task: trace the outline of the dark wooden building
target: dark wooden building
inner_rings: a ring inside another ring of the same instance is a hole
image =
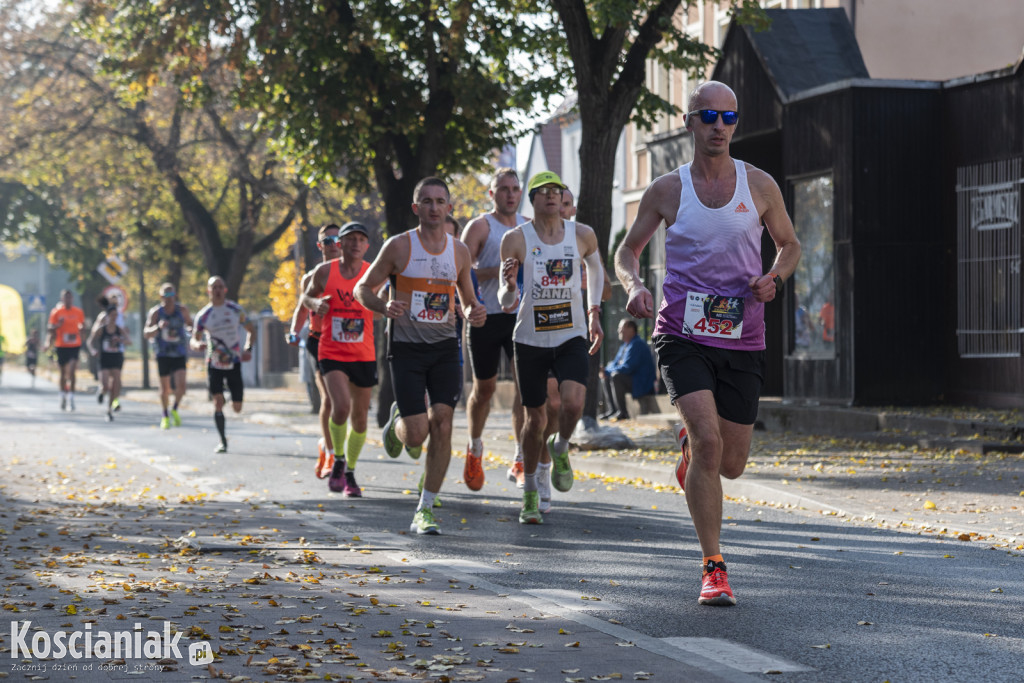
[[[1024,71],[1020,62],[1002,71],[946,82],[870,80],[844,10],[771,10],[772,29],[761,33],[733,24],[713,76],[736,90],[741,115],[731,153],[773,174],[782,189],[805,251],[800,266],[786,292],[784,306],[767,306],[769,372],[764,393],[823,403],[872,404],[968,403],[998,406],[1024,406],[1024,377],[1021,260],[1021,159],[1024,154]],[[686,141],[666,136],[662,143],[663,157],[686,151]],[[766,233],[765,262],[770,263],[775,251]]]

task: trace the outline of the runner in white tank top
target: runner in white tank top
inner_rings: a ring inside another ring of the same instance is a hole
[[[502,276],[499,298],[505,310],[518,310],[515,332],[516,373],[526,417],[522,440],[524,455],[524,501],[520,516],[520,523],[542,523],[541,500],[550,498],[547,468],[538,470],[546,421],[547,375],[552,369],[558,381],[561,406],[559,430],[548,439],[547,448],[553,461],[549,483],[563,492],[572,487],[573,475],[568,458],[568,439],[582,413],[589,365],[587,354],[596,354],[603,338],[600,322],[600,299],[604,274],[594,231],[586,225],[563,220],[560,215],[561,196],[565,186],[555,173],[543,172],[532,177],[528,186],[535,219],[506,234],[501,244]],[[582,257],[587,263],[589,304],[586,323],[578,315],[583,311],[579,262]],[[523,270],[523,302],[518,302],[516,279],[521,266]]]
[[[500,282],[500,243],[505,234],[528,219],[517,213],[522,193],[517,172],[511,168],[498,168],[491,181],[489,191],[494,209],[470,222],[461,235],[472,257],[480,294],[488,315],[486,323],[481,327],[468,329],[468,347],[473,373],[473,386],[467,402],[467,417],[469,434],[463,480],[471,490],[479,490],[484,484],[482,433],[486,424],[497,383],[497,376],[502,352],[512,363],[513,355],[512,333],[516,315],[503,311],[496,296]],[[516,458],[521,461],[519,438],[523,424],[523,412],[519,392],[516,386],[512,406],[513,431],[516,437]],[[521,464],[518,471],[521,479]]]
[[[384,447],[390,457],[399,457],[403,447],[419,458],[419,450],[429,435],[423,488],[410,530],[418,534],[439,534],[439,528],[432,511],[433,503],[445,477],[451,455],[451,428],[454,408],[461,392],[461,371],[454,329],[454,300],[450,289],[457,287],[467,322],[473,326],[483,325],[487,313],[476,297],[472,283],[470,253],[463,243],[452,238],[445,229],[446,218],[451,210],[450,195],[446,184],[439,178],[429,177],[420,181],[415,188],[413,209],[421,222],[415,230],[389,238],[354,289],[355,298],[367,309],[384,315],[392,322],[403,320],[388,350],[396,399],[383,434]],[[375,293],[389,278],[393,279],[390,298],[386,303]],[[430,396],[429,415],[424,405],[424,392]],[[412,263],[412,259],[424,259],[418,264]]]
[[[783,281],[793,274],[802,252],[777,184],[767,173],[729,157],[729,145],[738,120],[736,96],[727,85],[713,81],[698,86],[690,96],[686,125],[693,135],[694,158],[691,164],[657,179],[643,194],[636,218],[616,254],[616,271],[629,296],[627,311],[638,318],[653,318],[653,296],[639,277],[638,262],[643,248],[662,224],[666,224],[667,271],[655,339],[662,376],[685,427],[680,434],[681,455],[676,469],[702,549],[703,578],[698,603],[710,605],[735,605],[719,543],[722,520],[722,493],[720,477],[737,478],[746,466],[763,375],[764,353],[763,305],[777,297]],[[779,253],[771,270],[762,274],[760,248],[761,222],[774,240]]]

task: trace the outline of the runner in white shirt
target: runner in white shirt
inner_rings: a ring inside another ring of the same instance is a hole
[[[501,243],[502,280],[497,297],[506,311],[519,310],[514,333],[516,374],[526,417],[521,439],[524,453],[524,494],[520,522],[526,524],[543,523],[541,502],[550,498],[548,470],[538,470],[547,418],[546,409],[548,372],[552,369],[558,381],[561,406],[558,431],[546,443],[553,462],[549,483],[561,491],[568,491],[574,482],[568,455],[568,440],[582,413],[589,370],[588,354],[596,353],[604,337],[599,318],[603,271],[595,233],[589,226],[562,219],[560,215],[561,196],[565,186],[557,174],[547,171],[535,175],[527,184],[535,218],[507,233]],[[587,262],[589,302],[584,320],[580,261]],[[520,304],[516,279],[521,263],[523,267],[522,301]]]
[[[227,451],[227,444],[223,407],[225,402],[224,387],[226,382],[231,395],[233,410],[237,413],[242,411],[243,389],[241,362],[250,360],[255,327],[247,318],[245,310],[238,303],[226,299],[227,288],[223,278],[214,275],[208,281],[207,291],[210,302],[200,310],[195,317],[191,347],[196,350],[206,350],[209,392],[214,404],[214,419],[220,438],[220,443],[214,451],[221,454]],[[240,328],[247,330],[244,349],[241,342]]]

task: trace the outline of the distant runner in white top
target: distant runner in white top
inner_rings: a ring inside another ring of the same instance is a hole
[[[487,312],[487,321],[482,327],[469,327],[468,342],[473,371],[473,387],[466,404],[469,434],[463,477],[470,490],[480,490],[484,483],[482,434],[490,411],[491,401],[497,385],[497,373],[502,350],[511,363],[514,354],[513,337],[516,315],[502,310],[497,297],[500,281],[500,243],[505,234],[528,219],[516,212],[523,195],[517,172],[511,168],[498,168],[491,182],[489,192],[493,205],[492,211],[480,216],[468,224],[461,236],[472,258],[481,297]],[[512,409],[513,428],[517,438],[516,453],[517,470],[515,464],[509,472],[510,479],[519,483],[522,479],[522,457],[518,437],[523,425],[523,411],[519,393],[516,387]]]
[[[241,413],[243,397],[243,386],[240,363],[250,360],[254,335],[254,326],[247,318],[245,310],[235,302],[226,299],[227,287],[222,277],[214,276],[208,279],[207,291],[210,302],[198,312],[194,321],[193,336],[190,344],[193,350],[206,350],[209,392],[214,404],[214,418],[221,442],[214,451],[221,453],[228,451],[223,408],[225,402],[224,389],[225,382],[231,394],[233,411]],[[246,329],[246,341],[243,349],[241,341],[240,327]]]

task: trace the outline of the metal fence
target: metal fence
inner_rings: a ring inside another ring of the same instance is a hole
[[[959,356],[963,358],[1016,357],[1021,356],[1021,340],[1024,333],[1021,316],[1021,183],[1021,158],[957,168],[957,205],[958,313],[957,332]]]

